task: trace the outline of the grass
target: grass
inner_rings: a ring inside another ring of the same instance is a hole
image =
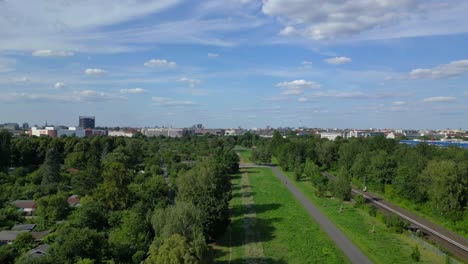
[[[410,256],[412,248],[419,243],[410,238],[407,234],[398,234],[390,230],[383,224],[381,215],[378,217],[373,217],[368,214],[367,207],[355,208],[349,203],[345,203],[343,213],[338,213],[341,203],[335,199],[317,197],[315,194],[315,189],[310,182],[306,181],[295,182],[292,173],[284,172],[292,181],[330,220],[358,247],[366,254],[373,263],[411,263],[413,262]],[[445,258],[419,245],[421,256],[421,263],[444,263]],[[374,234],[370,231],[374,229]]]
[[[254,194],[255,206],[257,217],[257,230],[260,232],[263,244],[265,256],[270,259],[275,263],[347,263],[348,261],[343,254],[320,228],[318,224],[313,220],[302,206],[285,187],[277,177],[273,175],[271,169],[265,168],[259,169],[251,169],[249,172],[249,179],[252,190]]]
[[[252,163],[252,159],[251,161],[252,155],[252,150],[237,150],[237,152],[242,158],[245,163]]]
[[[313,263],[350,263],[344,255],[320,228],[318,224],[313,220],[302,206],[283,185],[277,177],[273,175],[271,169],[265,168],[248,169],[249,180],[255,204],[257,241],[261,243],[265,257],[253,259],[245,258],[245,247],[244,218],[241,197],[239,191],[240,175],[235,176],[232,181],[234,190],[231,202],[231,239],[229,243],[229,232],[225,233],[214,248],[217,256],[214,262],[226,264],[230,263],[234,264],[253,263],[292,264]],[[232,257],[229,263],[229,245],[232,249]]]
[[[242,260],[244,251],[242,244],[242,240],[243,242],[245,237],[244,235],[243,218],[242,201],[240,191],[241,174],[237,174],[232,177],[231,182],[233,187],[233,192],[232,193],[233,197],[230,202],[231,216],[231,223],[228,228],[224,235],[220,238],[214,246],[215,256],[215,263],[229,263],[229,259],[234,260]]]

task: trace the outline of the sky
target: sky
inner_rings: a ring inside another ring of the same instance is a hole
[[[308,0],[213,0],[195,1],[173,0],[35,0],[0,0],[0,123],[13,122],[43,125],[47,120],[48,124],[77,126],[79,115],[94,115],[98,126],[126,126],[143,127],[162,126],[185,127],[200,123],[208,127],[293,127],[434,129],[439,128],[468,128],[468,0],[336,0],[330,1]]]

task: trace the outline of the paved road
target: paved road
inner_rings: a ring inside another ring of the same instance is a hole
[[[330,237],[336,244],[345,254],[349,258],[352,263],[357,263],[361,264],[372,263],[341,231],[314,205],[310,201],[305,195],[290,182],[288,178],[284,175],[275,167],[271,167],[272,170],[280,179],[292,193],[306,209],[313,218],[318,222],[321,227]]]

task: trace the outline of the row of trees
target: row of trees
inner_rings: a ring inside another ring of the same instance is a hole
[[[267,155],[261,153],[272,153],[277,159],[280,166],[287,170],[295,172],[297,179],[305,175],[321,190],[325,189],[325,179],[317,173],[317,166],[322,171],[331,171],[338,176],[338,180],[327,187],[337,195],[345,199],[350,197],[349,192],[349,182],[352,181],[361,187],[368,186],[370,190],[401,197],[416,204],[432,208],[434,213],[442,216],[451,221],[462,221],[466,216],[468,197],[468,150],[454,147],[446,148],[439,148],[421,143],[414,148],[383,137],[341,139],[331,141],[314,136],[304,137],[292,137],[284,138],[276,132],[271,142],[263,141],[258,144],[256,152],[259,160],[264,156],[268,159]]]
[[[211,136],[187,137],[174,139],[161,137],[157,138],[121,138],[97,137],[82,139],[71,137],[57,138],[13,137],[3,131],[0,135],[0,152],[2,163],[0,167],[0,204],[0,229],[10,229],[15,223],[32,221],[38,224],[38,229],[51,231],[44,241],[50,245],[49,257],[41,258],[41,263],[101,263],[105,262],[122,263],[207,263],[210,259],[210,251],[207,244],[223,232],[229,221],[228,203],[231,198],[230,174],[238,172],[238,157],[232,149],[237,143],[237,138],[223,138]],[[21,243],[26,246],[10,245],[0,246],[0,263],[32,263],[32,259],[19,256],[36,244]],[[33,199],[39,204],[35,220],[25,220],[10,203],[18,199]],[[162,165],[168,171],[172,188],[176,194],[175,205],[170,205],[168,194],[169,187],[164,178]],[[82,197],[80,207],[70,207],[66,200],[72,193]],[[31,145],[31,151],[20,152],[21,144]]]

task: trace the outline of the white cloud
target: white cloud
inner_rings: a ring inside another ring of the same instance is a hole
[[[17,77],[13,78],[13,81],[16,83],[21,83],[30,82],[30,78],[29,78],[26,76],[20,76],[22,77]]]
[[[453,61],[447,64],[439,65],[433,68],[425,68],[427,69],[422,68],[414,69],[408,74],[407,79],[438,79],[454,77],[463,75],[468,74],[468,60],[460,60],[458,61]]]
[[[66,85],[66,84],[62,82],[58,82],[54,84],[54,87],[57,89],[61,89],[67,86]]]
[[[219,54],[215,53],[209,53],[206,55],[210,58],[215,58],[219,57]]]
[[[300,80],[296,80],[288,82],[282,82],[277,84],[278,87],[288,89],[318,89],[322,86],[321,85],[317,83],[312,81],[307,81],[302,79]]]
[[[120,89],[120,93],[127,94],[138,94],[145,93],[146,91],[145,89],[141,88],[127,88],[125,89]]]
[[[406,105],[406,102],[404,101],[394,101],[392,104],[396,106],[399,106]]]
[[[196,79],[191,79],[186,77],[182,77],[177,81],[189,84],[192,88],[193,87],[197,84],[200,83],[200,80]]]
[[[152,97],[152,100],[156,105],[161,106],[191,106],[196,105],[194,102],[185,100],[175,100],[170,98],[164,97]]]
[[[66,94],[49,94],[27,93],[5,93],[0,96],[0,102],[11,103],[25,102],[32,103],[71,103],[104,102],[125,99],[110,93],[100,92],[93,90],[81,90]]]
[[[90,69],[86,69],[84,72],[86,75],[95,76],[99,77],[104,76],[108,74],[108,72],[104,70],[95,68],[88,68]]]
[[[175,62],[166,60],[164,59],[152,59],[144,63],[144,66],[148,67],[157,68],[172,68],[177,66],[177,64]]]
[[[440,96],[436,96],[438,97],[433,97],[425,98],[424,97],[423,102],[431,103],[435,103],[439,102],[443,103],[448,102],[452,102],[456,101],[456,97],[450,97]]]
[[[296,29],[294,27],[290,26],[287,26],[279,32],[279,35],[286,36],[290,36],[298,33]]]
[[[305,97],[301,97],[297,99],[299,100],[297,101],[302,102],[306,102],[309,100]]]
[[[306,0],[296,1],[270,0],[263,2],[262,10],[264,14],[275,17],[285,26],[279,35],[300,35],[313,40],[324,40],[343,39],[351,37],[369,38],[413,36],[467,32],[468,28],[465,24],[467,20],[464,14],[468,5],[463,1],[448,1],[404,0],[344,0],[336,1]]]
[[[314,64],[310,61],[302,61],[302,63],[300,64],[305,65],[310,65]]]
[[[32,56],[39,57],[67,57],[74,56],[74,54],[73,52],[63,51],[55,51],[47,49],[45,50],[37,50],[32,53]]]
[[[324,61],[329,64],[338,65],[344,64],[352,62],[352,59],[347,57],[335,57],[333,58],[325,59]]]

